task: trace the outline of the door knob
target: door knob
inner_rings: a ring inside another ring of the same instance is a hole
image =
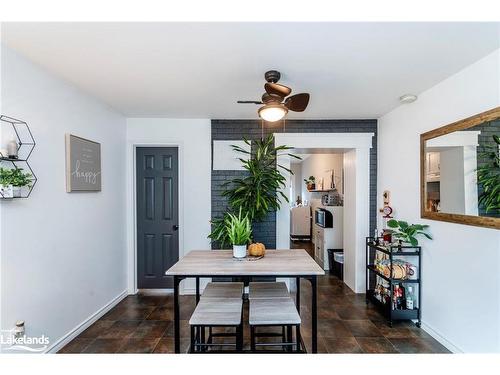
[[[178,230],[179,229],[179,225],[173,225],[173,230]]]

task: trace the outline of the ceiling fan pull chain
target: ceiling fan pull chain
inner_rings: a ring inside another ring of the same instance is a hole
[[[264,138],[264,120],[261,120],[261,140],[265,139]]]

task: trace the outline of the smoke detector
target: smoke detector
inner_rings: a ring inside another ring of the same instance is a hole
[[[412,94],[404,94],[406,95],[402,95],[399,99],[402,104],[407,104],[412,103],[417,100],[417,96]]]

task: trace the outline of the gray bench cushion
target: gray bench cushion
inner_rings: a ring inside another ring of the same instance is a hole
[[[241,324],[242,304],[242,299],[228,298],[205,298],[200,300],[193,313],[189,322],[190,325],[196,325],[233,326]]]
[[[253,282],[249,284],[249,299],[251,300],[255,299],[270,298],[289,298],[290,296],[289,292],[285,283],[283,282]]]
[[[241,299],[243,292],[244,284],[240,282],[209,282],[205,288],[200,298],[237,298]]]
[[[279,298],[275,299],[255,299],[250,301],[249,320],[249,325],[276,325],[299,324],[301,323],[301,319],[297,311],[295,304],[291,298]]]

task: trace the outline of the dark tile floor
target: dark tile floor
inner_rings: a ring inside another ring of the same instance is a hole
[[[366,305],[364,295],[355,294],[340,280],[333,276],[325,275],[318,280],[318,352],[323,353],[448,353],[448,350],[426,333],[410,322],[396,322],[393,328],[389,327],[380,313],[371,305]],[[63,348],[58,353],[173,353],[174,346],[173,335],[173,294],[155,295],[140,293],[127,297],[95,323]],[[301,286],[301,316],[303,320],[301,331],[305,345],[310,351],[311,329],[310,309],[307,303],[310,297],[311,289],[309,283],[303,279]],[[181,348],[184,353],[189,345],[189,330],[188,321],[195,305],[194,296],[181,296]],[[245,325],[245,347],[249,344],[249,328]],[[294,247],[309,248],[308,243],[295,243]],[[243,318],[248,319],[246,310]]]

